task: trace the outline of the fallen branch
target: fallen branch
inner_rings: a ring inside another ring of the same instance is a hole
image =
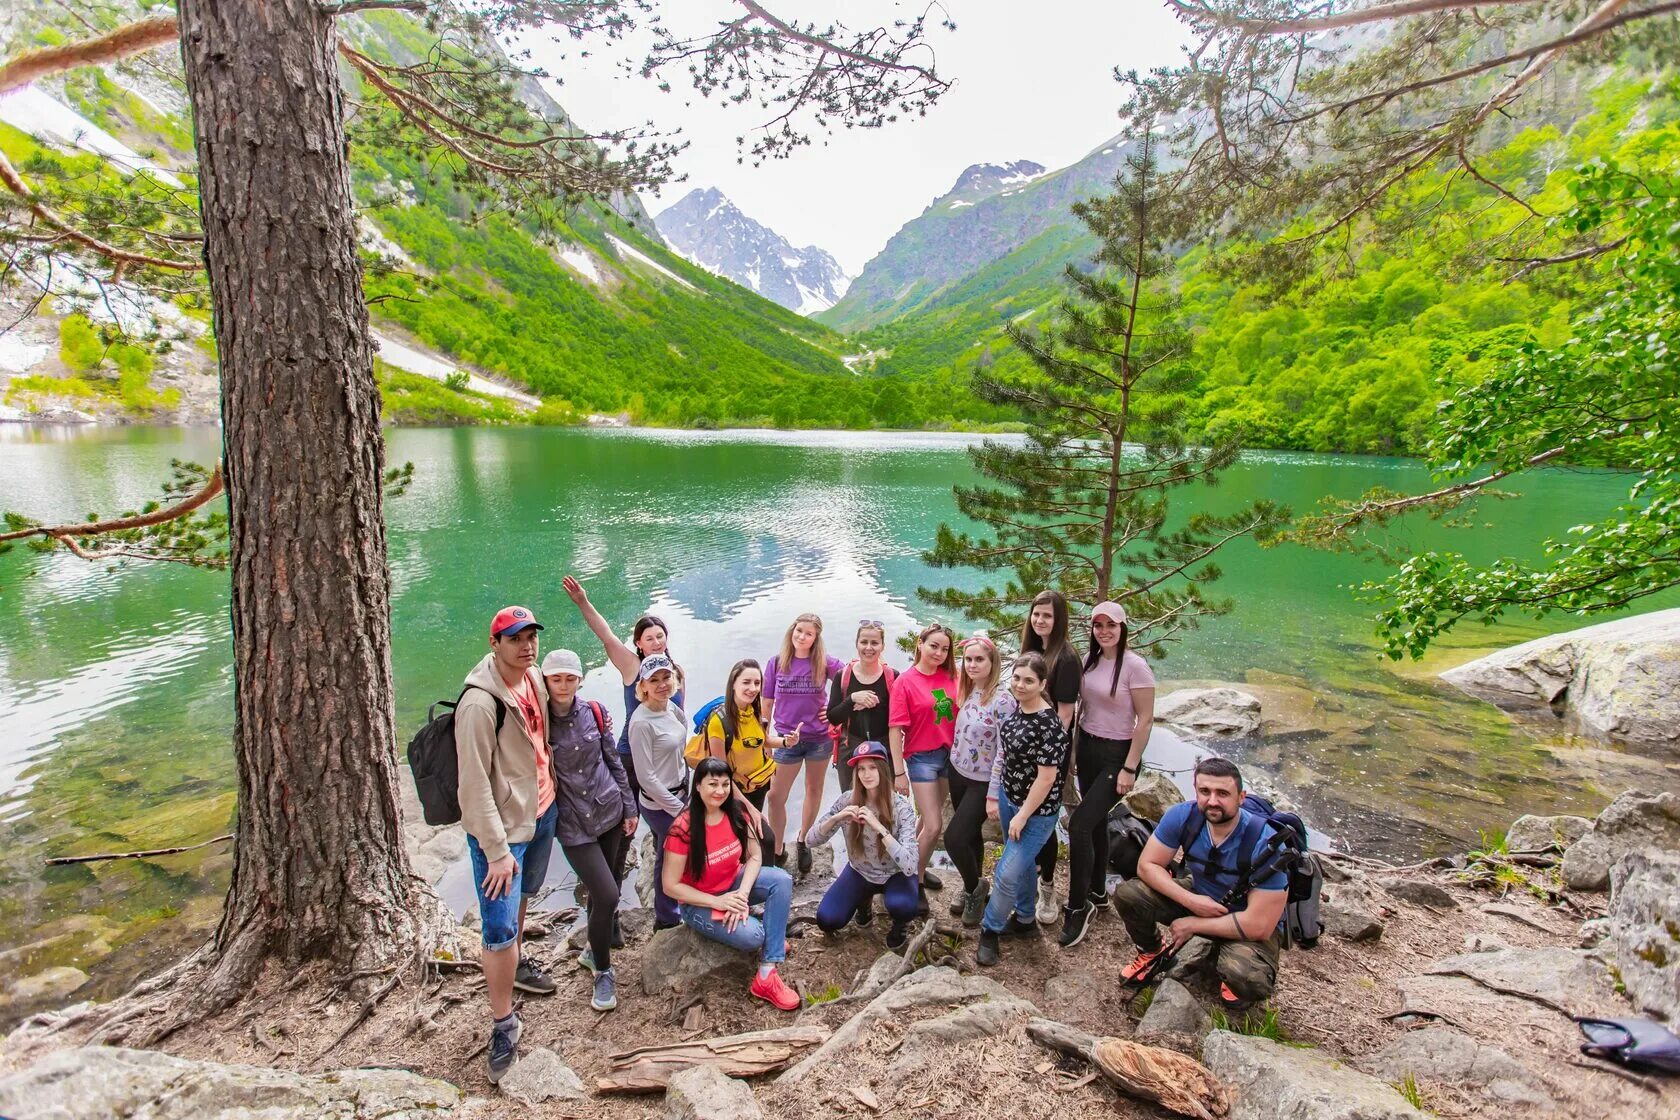
[[[118,853],[105,853],[80,856],[70,856],[48,857],[43,862],[47,865],[66,865],[125,859],[147,858],[181,853],[196,850],[217,843],[232,840],[232,834],[224,834],[196,844]]]
[[[597,1090],[602,1094],[662,1092],[674,1074],[699,1065],[711,1065],[728,1076],[743,1078],[758,1076],[783,1069],[796,1057],[824,1042],[831,1033],[828,1029],[814,1026],[794,1026],[781,1029],[645,1047],[610,1055],[612,1072],[597,1080]]]
[[[1481,908],[1482,911],[1518,921],[1537,929],[1553,935],[1560,935],[1565,932],[1555,927],[1538,921],[1525,915],[1519,908],[1497,902],[1484,904]]]
[[[918,953],[924,949],[938,928],[934,920],[929,917],[907,945],[900,960],[888,974],[880,980],[829,1002],[828,1006],[837,1006],[860,1001],[870,1000],[914,970],[914,961]]]
[[[1041,1045],[1088,1060],[1111,1084],[1129,1096],[1155,1102],[1175,1112],[1202,1120],[1217,1120],[1230,1114],[1230,1099],[1226,1088],[1200,1061],[1175,1051],[1115,1038],[1100,1038],[1058,1022],[1034,1017],[1027,1025],[1027,1034]]]
[[[1660,1096],[1663,1090],[1651,1079],[1610,1064],[1600,1063],[1592,1063],[1571,1057],[1566,1060],[1572,1065],[1589,1070],[1613,1074],[1629,1081],[1647,1091]]]

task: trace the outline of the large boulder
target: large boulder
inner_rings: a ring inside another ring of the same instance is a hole
[[[1169,776],[1155,771],[1147,771],[1138,778],[1132,790],[1123,799],[1126,806],[1135,816],[1158,823],[1168,808],[1185,801],[1183,794]]]
[[[684,924],[657,932],[641,955],[641,984],[644,993],[651,996],[674,991],[689,990],[702,981],[715,976],[738,980],[744,987],[756,963],[756,958],[699,935]]]
[[[260,1067],[194,1061],[152,1051],[99,1047],[55,1051],[23,1070],[0,1079],[0,1115],[22,1118],[50,1117],[54,1120],[108,1120],[112,1117],[144,1117],[148,1120],[336,1120],[376,1116],[423,1116],[439,1118],[454,1116],[463,1096],[455,1086],[402,1070],[341,1070],[312,1075]]]
[[[1566,886],[1578,890],[1605,890],[1610,886],[1610,870],[1622,856],[1630,851],[1680,848],[1680,794],[1670,792],[1648,795],[1630,789],[1619,796],[1601,812],[1591,828],[1565,851],[1561,869]]]
[[[1135,1029],[1133,1037],[1136,1042],[1188,1051],[1197,1049],[1212,1026],[1210,1016],[1187,988],[1176,980],[1168,978],[1161,981],[1156,987],[1148,1007]]]
[[[1495,1101],[1551,1109],[1554,1103],[1540,1078],[1505,1052],[1444,1026],[1430,1026],[1407,1032],[1361,1063],[1367,1071],[1392,1084],[1410,1076],[1419,1080],[1473,1086]]]
[[[1555,847],[1559,850],[1564,850],[1581,838],[1592,826],[1592,821],[1583,817],[1570,815],[1544,816],[1526,814],[1516,819],[1506,832],[1507,849],[1513,852],[1545,851]]]
[[[1209,1070],[1235,1091],[1230,1120],[1423,1120],[1423,1114],[1401,1097],[1394,1087],[1312,1048],[1292,1047],[1261,1037],[1214,1030],[1204,1042],[1202,1060]]]
[[[1680,1027],[1680,850],[1653,850],[1627,853],[1612,870],[1608,942],[1600,949],[1613,958],[1629,997],[1638,1007]]]
[[[665,1120],[757,1120],[762,1114],[752,1089],[744,1081],[729,1077],[712,1065],[701,1064],[682,1070],[671,1077],[666,1094]]]
[[[1503,650],[1442,673],[1441,679],[1507,708],[1551,708],[1565,713],[1574,727],[1589,736],[1680,750],[1680,608],[1641,615],[1554,635]]]
[[[1248,693],[1229,687],[1177,689],[1156,703],[1155,719],[1194,736],[1225,738],[1251,737],[1259,734],[1261,706],[1259,699]]]
[[[1426,976],[1463,976],[1491,991],[1552,1005],[1572,1014],[1585,1014],[1614,996],[1611,978],[1604,964],[1588,951],[1562,948],[1522,948],[1500,947],[1487,951],[1467,953],[1441,959],[1422,969]]]
[[[1351,879],[1324,888],[1321,898],[1320,917],[1326,933],[1345,940],[1358,942],[1379,939],[1385,930],[1383,905],[1378,892],[1365,879]]]

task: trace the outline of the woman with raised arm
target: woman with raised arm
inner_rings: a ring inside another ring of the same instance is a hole
[[[1074,749],[1074,773],[1082,800],[1069,819],[1069,898],[1059,942],[1066,949],[1081,941],[1095,912],[1107,903],[1106,880],[1109,862],[1108,817],[1112,807],[1134,787],[1152,728],[1156,681],[1146,659],[1128,647],[1127,613],[1117,602],[1105,601],[1093,607],[1083,674],[1079,726]]]
[[[1046,684],[1046,695],[1063,727],[1071,736],[1076,706],[1080,696],[1082,670],[1079,657],[1069,640],[1070,626],[1067,600],[1059,591],[1048,589],[1034,597],[1019,638],[1020,652],[1036,652],[1044,658],[1049,674]],[[1053,923],[1060,915],[1053,883],[1059,845],[1052,843],[1041,848],[1037,865],[1039,877],[1037,907],[1038,920],[1043,924]]]
[[[664,838],[661,850],[665,856],[659,880],[664,893],[678,902],[682,922],[702,936],[744,952],[757,953],[760,962],[749,992],[784,1011],[798,1010],[802,999],[779,975],[777,967],[787,957],[786,933],[792,897],[792,878],[782,869],[762,866],[761,846],[746,814],[744,802],[735,796],[730,768],[723,760],[707,757],[694,770],[687,807]],[[751,906],[763,904],[763,918],[752,916]]]
[[[959,708],[951,752],[949,780],[953,814],[944,833],[945,848],[963,879],[963,889],[952,902],[950,912],[970,928],[979,926],[990,888],[981,875],[984,862],[983,826],[986,819],[987,789],[998,747],[1001,723],[1017,706],[1008,688],[1000,686],[1001,668],[998,652],[989,637],[975,634],[962,643],[962,671],[958,691]]]
[[[925,888],[940,886],[926,866],[939,841],[943,818],[943,805],[948,792],[949,755],[956,723],[957,683],[949,670],[953,635],[941,623],[925,625],[916,636],[914,664],[896,678],[889,706],[889,736],[895,789],[913,796],[920,823],[918,835],[918,875],[924,891],[917,906],[925,906]]]
[[[868,925],[872,917],[872,899],[882,893],[891,923],[886,940],[887,948],[897,950],[906,943],[908,924],[916,915],[918,896],[915,874],[918,857],[916,812],[910,798],[892,791],[889,750],[878,741],[859,744],[847,762],[856,772],[856,781],[849,793],[842,793],[818,820],[810,833],[811,843],[826,843],[836,830],[844,830],[848,861],[822,898],[816,914],[817,925],[828,932],[836,932],[855,918],[860,925]]]
[[[785,634],[779,650],[765,666],[763,689],[767,721],[775,732],[791,743],[772,750],[777,767],[771,783],[767,812],[778,866],[785,864],[786,805],[794,783],[805,773],[801,825],[796,839],[797,869],[802,877],[812,870],[812,855],[805,838],[820,809],[824,783],[833,745],[824,713],[829,679],[843,668],[841,661],[825,653],[821,620],[816,614],[799,614]]]

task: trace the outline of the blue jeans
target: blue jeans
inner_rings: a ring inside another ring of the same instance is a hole
[[[824,931],[833,932],[840,930],[877,894],[883,894],[889,917],[896,921],[909,921],[915,917],[918,901],[918,881],[902,872],[893,874],[885,884],[876,884],[866,879],[848,863],[824,894],[817,911],[816,922]]]
[[[933,750],[919,752],[904,757],[908,780],[913,783],[933,782],[945,777],[949,768],[949,748],[940,748]]]
[[[488,861],[478,841],[468,834],[468,847],[480,913],[482,943],[485,950],[496,951],[515,945],[520,937],[519,916],[521,901],[533,898],[541,891],[554,845],[558,808],[556,801],[536,821],[534,834],[530,840],[508,845],[516,866],[506,892],[496,899],[486,899],[483,883],[488,871]]]
[[[758,952],[761,964],[778,964],[786,959],[786,937],[793,887],[792,876],[783,869],[762,866],[749,893],[749,904],[764,906],[763,918],[748,917],[737,923],[733,930],[727,928],[724,921],[712,918],[712,908],[681,904],[680,911],[681,921],[702,936],[744,952]],[[739,886],[742,877],[738,874],[730,890]]]
[[[1011,909],[1022,923],[1035,921],[1037,880],[1036,863],[1040,850],[1055,833],[1057,814],[1035,814],[1026,821],[1019,840],[1006,839],[1003,852],[995,868],[993,886],[981,924],[984,931],[1000,932]],[[1009,826],[1019,810],[1000,787],[998,800],[1000,823],[1007,838]]]
[[[653,876],[654,909],[656,921],[664,925],[675,925],[679,920],[678,904],[664,892],[662,877],[666,837],[676,818],[673,814],[641,805],[640,814],[653,833],[654,845],[653,867],[641,871]]]

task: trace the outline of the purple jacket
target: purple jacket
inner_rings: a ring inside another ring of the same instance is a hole
[[[549,742],[552,754],[557,812],[556,837],[563,846],[591,843],[627,818],[637,816],[636,803],[614,743],[610,719],[601,707],[599,725],[589,702],[576,698],[569,713],[560,714],[551,701],[549,705]]]

